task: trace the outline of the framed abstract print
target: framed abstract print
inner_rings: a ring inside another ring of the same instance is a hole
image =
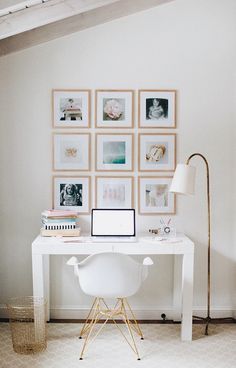
[[[112,134],[105,134],[97,133],[96,136],[96,171],[133,171],[133,134],[118,134],[120,133]]]
[[[172,177],[139,177],[139,213],[144,215],[169,214],[175,214],[175,194],[168,191],[172,181]]]
[[[68,90],[54,89],[52,92],[53,114],[53,128],[88,128],[90,125],[90,90]]]
[[[168,134],[162,133],[157,134],[151,133],[140,133],[139,136],[139,171],[174,171],[176,164],[176,134],[172,133]]]
[[[134,90],[96,90],[96,104],[95,108],[96,116],[96,128],[133,128],[133,120]]]
[[[139,128],[176,128],[176,90],[139,90]]]
[[[96,176],[96,208],[133,208],[133,177],[114,177],[108,176],[104,177]]]

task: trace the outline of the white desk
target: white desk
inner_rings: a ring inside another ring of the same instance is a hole
[[[32,242],[32,259],[33,281],[33,295],[46,298],[48,302],[48,320],[50,319],[49,286],[49,255],[88,255],[100,252],[108,251],[125,253],[132,255],[175,255],[174,286],[174,306],[182,312],[181,337],[182,341],[192,341],[192,310],[193,288],[194,249],[194,245],[192,241],[185,236],[178,236],[178,242],[173,243],[153,240],[153,236],[139,236],[136,243],[131,243],[115,242],[111,243],[95,243],[90,237],[70,238],[43,237],[39,236]],[[179,272],[179,265],[182,265],[182,276]],[[71,239],[72,243],[63,243]],[[180,277],[182,282],[180,288]],[[73,242],[78,239],[78,243]]]

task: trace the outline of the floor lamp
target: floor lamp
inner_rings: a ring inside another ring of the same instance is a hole
[[[175,171],[173,179],[171,184],[170,191],[171,192],[188,195],[189,194],[194,194],[195,190],[195,178],[196,168],[189,165],[191,159],[196,156],[200,157],[204,161],[206,166],[207,184],[207,200],[208,222],[208,241],[207,264],[207,316],[203,317],[193,316],[194,320],[195,319],[201,320],[206,323],[205,330],[205,335],[208,335],[208,327],[212,320],[210,306],[211,308],[211,218],[210,195],[210,188],[209,169],[209,165],[207,160],[202,154],[198,153],[194,153],[190,155],[185,164],[178,164]],[[216,318],[217,321],[230,321],[234,322],[234,318],[230,317],[226,317],[224,318]]]

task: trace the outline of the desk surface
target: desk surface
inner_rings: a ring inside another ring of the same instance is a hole
[[[118,242],[96,242],[90,236],[72,237],[74,238],[62,237],[44,237],[38,236],[32,244],[32,254],[90,254],[107,251],[127,253],[128,254],[193,254],[194,250],[194,243],[189,238],[184,235],[177,235],[176,239],[160,240],[156,240],[154,235],[140,234],[135,242],[126,242],[122,241]]]

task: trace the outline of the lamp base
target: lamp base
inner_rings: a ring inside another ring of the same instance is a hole
[[[201,321],[206,324],[205,329],[205,335],[208,336],[208,332],[209,324],[212,323],[216,322],[217,323],[223,323],[221,322],[228,323],[236,323],[236,320],[232,317],[215,318],[211,318],[210,316],[205,317],[193,316],[193,321],[194,323],[194,319]]]

